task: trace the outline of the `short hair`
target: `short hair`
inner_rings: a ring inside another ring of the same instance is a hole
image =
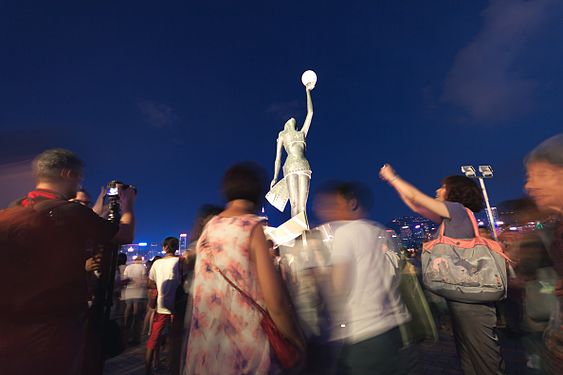
[[[82,174],[83,168],[83,162],[78,157],[78,156],[71,151],[60,148],[46,150],[33,159],[33,171],[35,178],[39,181],[49,181],[51,182],[61,180],[61,172],[66,169]]]
[[[164,240],[162,246],[168,254],[169,253],[175,253],[179,248],[179,242],[178,238],[171,236],[164,238]]]
[[[257,164],[252,162],[238,163],[232,166],[225,172],[222,183],[222,192],[227,201],[232,201],[237,199],[241,199],[249,201],[257,205],[261,203],[267,190],[267,180],[265,170]]]
[[[369,211],[373,208],[374,200],[374,196],[372,190],[364,183],[353,181],[331,181],[323,183],[316,191],[316,195],[320,195],[324,194],[329,195],[339,195],[348,201],[355,199],[360,207],[365,211]]]
[[[197,241],[201,235],[204,228],[207,223],[211,218],[220,214],[224,210],[222,207],[210,204],[204,204],[197,210],[196,217],[190,238],[190,241]]]
[[[545,162],[553,165],[559,167],[563,167],[563,132],[544,141],[535,148],[526,156],[525,161],[526,165],[531,163],[538,162]]]
[[[118,266],[127,264],[127,260],[128,258],[126,253],[124,253],[120,252],[118,255]]]
[[[89,197],[91,197],[89,193],[85,188],[81,187],[77,189],[77,194],[80,193],[82,193]]]
[[[198,208],[196,215],[197,220],[202,220],[207,218],[211,216],[215,216],[221,213],[224,209],[223,207],[211,204],[204,204]]]
[[[460,203],[474,212],[478,212],[482,210],[484,205],[484,199],[481,190],[475,181],[465,176],[456,175],[446,177],[443,181],[446,191],[445,199],[447,201]]]

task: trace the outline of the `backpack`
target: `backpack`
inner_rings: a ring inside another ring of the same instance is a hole
[[[69,266],[69,262],[74,263],[80,261],[80,254],[72,254],[64,249],[70,249],[66,241],[69,236],[64,236],[64,230],[62,218],[56,213],[56,209],[63,205],[72,203],[61,200],[45,200],[28,207],[14,206],[0,211],[0,249],[2,256],[0,263],[0,285],[9,289],[0,302],[0,311],[12,317],[29,319],[31,317],[38,319],[46,315],[52,315],[64,311],[69,312],[64,303],[65,291],[75,288],[76,274]],[[84,257],[82,256],[82,265],[81,270],[83,270]]]
[[[473,226],[475,238],[469,239],[457,239],[444,236],[444,224],[441,225],[438,239],[423,244],[422,265],[423,282],[429,290],[447,299],[467,303],[484,303],[497,301],[506,297],[507,289],[507,273],[505,260],[509,260],[502,250],[502,245],[496,241],[481,237],[478,228],[474,215],[470,210],[466,209]]]

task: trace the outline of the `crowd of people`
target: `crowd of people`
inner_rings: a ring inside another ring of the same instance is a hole
[[[266,218],[257,215],[269,184],[265,171],[254,163],[236,163],[225,172],[221,186],[226,203],[223,207],[204,205],[198,213],[187,250],[179,254],[178,237],[167,237],[162,242],[163,256],[145,262],[140,256],[128,263],[125,253],[115,257],[115,277],[104,283],[104,275],[112,270],[108,249],[133,241],[135,189],[118,184],[119,215],[109,214],[104,189],[94,205],[85,191],[79,189],[83,176],[83,164],[73,152],[54,148],[37,156],[33,164],[37,187],[0,214],[0,245],[6,252],[0,273],[6,292],[0,306],[0,374],[102,374],[104,359],[121,353],[127,345],[145,345],[145,374],[152,374],[166,362],[169,374],[410,374],[417,368],[417,342],[436,336],[434,323],[443,324],[433,304],[436,296],[425,290],[413,304],[411,296],[421,288],[418,277],[406,278],[409,268],[424,272],[419,263],[409,261],[384,226],[368,220],[375,201],[369,188],[358,182],[334,181],[322,185],[313,193],[313,211],[321,226],[280,247],[265,235]],[[500,235],[509,276],[505,301],[461,301],[453,297],[440,297],[447,309],[461,369],[465,375],[504,374],[506,370],[498,334],[499,322],[522,336],[530,372],[541,374],[563,374],[563,335],[560,304],[563,291],[563,133],[543,142],[525,157],[527,198],[509,202],[520,230],[505,230]],[[484,196],[475,181],[464,176],[447,176],[430,197],[398,175],[393,166],[386,164],[379,170],[379,178],[388,183],[411,210],[441,225],[439,237],[448,239],[454,248],[462,243],[488,244],[477,229],[473,213],[484,209]],[[265,322],[270,318],[286,345],[297,355],[291,365],[281,355]],[[103,299],[102,288],[111,288],[111,299]],[[414,327],[431,327],[417,337]],[[423,316],[428,302],[434,315]],[[459,261],[468,260],[464,252]]]

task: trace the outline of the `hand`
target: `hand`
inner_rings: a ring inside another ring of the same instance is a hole
[[[389,181],[393,179],[397,176],[395,170],[389,164],[385,164],[380,170],[380,178],[385,181]]]
[[[101,268],[101,257],[99,256],[93,256],[95,257],[88,258],[85,263],[85,270],[88,272],[99,271]]]
[[[270,184],[270,189],[272,189],[276,183],[276,179],[273,179]]]
[[[124,189],[123,190],[122,185],[118,185],[118,189],[121,208],[122,212],[131,212],[133,209],[134,204],[136,197],[136,193],[134,189],[132,188],[128,188]]]

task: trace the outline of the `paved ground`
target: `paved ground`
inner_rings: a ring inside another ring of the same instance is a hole
[[[455,345],[452,337],[446,333],[442,333],[438,343],[432,345],[428,344],[421,344],[418,348],[418,365],[412,375],[462,375],[455,352]],[[104,374],[111,375],[142,375],[144,370],[143,365],[144,346],[140,345],[129,349],[121,355],[106,362],[105,370]],[[526,362],[520,342],[517,338],[502,337],[501,342],[504,356],[507,366],[507,373],[517,375],[531,374],[526,370]],[[161,375],[167,375],[170,373],[164,368],[157,371],[156,374]]]

